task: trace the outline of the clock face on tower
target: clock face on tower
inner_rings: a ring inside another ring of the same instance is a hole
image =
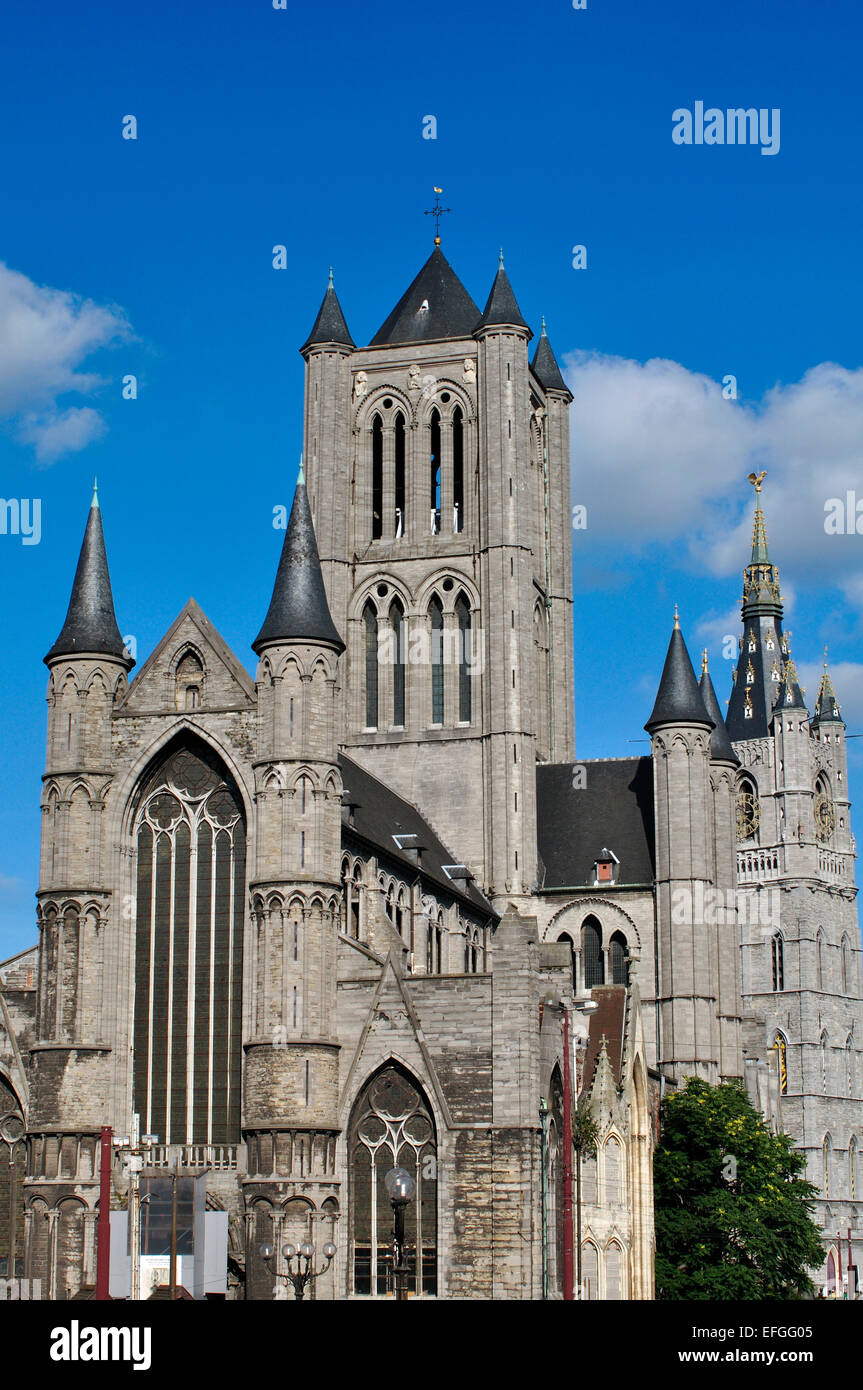
[[[738,841],[743,841],[753,838],[760,826],[760,804],[758,798],[750,792],[739,792],[736,799],[736,817],[737,837]]]
[[[816,797],[814,809],[815,827],[816,836],[822,843],[829,840],[835,827],[835,812],[833,804],[829,797],[822,793]]]

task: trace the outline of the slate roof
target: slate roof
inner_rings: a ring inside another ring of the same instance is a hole
[[[346,755],[340,753],[339,761],[346,794],[344,798],[343,833],[357,835],[405,867],[408,877],[414,877],[418,871],[416,859],[400,848],[393,839],[393,835],[416,835],[422,848],[420,874],[452,896],[465,900],[479,915],[498,920],[488,900],[472,881],[453,881],[442,867],[462,862],[443,843],[416,808]],[[347,820],[352,810],[353,824]]]
[[[499,325],[515,325],[527,329],[529,338],[533,335],[523,317],[501,260],[501,262],[491,289],[482,317],[474,330]]]
[[[545,390],[553,390],[564,391],[571,394],[563,378],[546,332],[544,321],[531,367],[535,375]]]
[[[43,660],[48,664],[58,657],[87,653],[103,654],[121,658],[129,670],[135,663],[127,651],[116,620],[98,499],[95,490],[85,531],[65,621],[59,636]]]
[[[653,712],[644,727],[650,732],[664,724],[697,723],[713,725],[713,721],[706,711],[681,630],[675,624],[669,645]]]
[[[644,757],[590,761],[582,764],[587,771],[584,788],[572,787],[572,763],[539,765],[536,772],[538,848],[544,871],[540,889],[573,887],[593,884],[597,844],[612,850],[620,862],[618,884],[653,884],[655,868],[654,808],[652,758]]]
[[[472,336],[481,312],[437,246],[427,261],[372,340],[370,346],[394,345]],[[425,300],[429,305],[425,311],[421,307]]]
[[[336,293],[330,281],[312,330],[308,338],[299,351],[304,354],[313,346],[331,343],[351,347],[355,346],[349,331]]]
[[[341,652],[346,648],[333,623],[326,596],[306,488],[301,474],[296,490],[269,609],[260,631],[252,646],[258,654],[266,644],[286,640],[307,640],[325,642]]]
[[[708,715],[713,720],[714,728],[710,736],[710,753],[713,760],[739,764],[739,759],[734,749],[723,719],[713,684],[709,672],[704,670],[699,684],[703,702]]]

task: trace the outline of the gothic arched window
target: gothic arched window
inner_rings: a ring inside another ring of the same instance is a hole
[[[204,674],[202,662],[197,654],[191,650],[187,650],[177,664],[175,674],[175,708],[188,710],[200,708],[201,696]]]
[[[623,1285],[624,1269],[623,1254],[621,1248],[615,1241],[608,1246],[606,1253],[606,1299],[611,1301],[624,1299],[625,1295]]]
[[[848,1157],[849,1171],[849,1195],[852,1201],[856,1199],[857,1181],[858,1146],[856,1137],[852,1136],[849,1143]]]
[[[372,539],[378,539],[382,537],[383,531],[383,429],[381,417],[376,414],[372,423]]]
[[[788,1090],[787,1051],[787,1042],[782,1032],[776,1032],[773,1045],[777,1052],[779,1085],[781,1095],[786,1095]]]
[[[376,609],[370,599],[366,604],[363,611],[365,676],[365,726],[370,729],[377,728],[378,718],[378,623]]]
[[[822,1148],[822,1189],[824,1197],[829,1197],[831,1190],[830,1185],[831,1181],[832,1159],[832,1141],[829,1134],[824,1137]]]
[[[611,983],[617,985],[629,985],[628,949],[626,940],[622,933],[616,932],[612,937],[610,943],[610,961]]]
[[[819,927],[816,938],[816,971],[817,989],[823,992],[825,975],[824,966],[824,937],[822,929]]]
[[[431,534],[439,534],[441,530],[441,438],[440,415],[436,409],[431,413],[430,426],[430,527]]]
[[[453,517],[453,533],[464,531],[464,428],[461,408],[457,406],[453,412],[452,421]]]
[[[590,989],[596,986],[601,986],[605,984],[604,963],[600,926],[596,919],[590,917],[585,920],[582,937],[584,980],[585,988]]]
[[[826,1031],[822,1031],[819,1041],[820,1062],[821,1066],[822,1086],[822,1091],[826,1096],[828,1083],[828,1062],[829,1040],[828,1035]]]
[[[404,610],[400,600],[395,598],[390,606],[389,620],[392,637],[393,663],[393,725],[400,728],[405,726],[405,621]]]
[[[606,1141],[604,1152],[605,1174],[605,1199],[607,1205],[615,1205],[624,1200],[624,1195],[621,1189],[621,1147],[619,1141],[613,1136]]]
[[[464,593],[460,593],[455,606],[459,637],[459,722],[470,723],[472,715],[471,684],[472,667],[471,626],[471,616],[470,607]]]
[[[583,1295],[584,1300],[598,1301],[599,1295],[599,1281],[598,1276],[599,1264],[597,1247],[593,1242],[589,1241],[582,1246],[582,1273]]]
[[[402,1068],[390,1062],[374,1075],[356,1101],[349,1131],[350,1231],[349,1265],[354,1295],[386,1296],[392,1285],[392,1208],[383,1179],[395,1166],[406,1168],[416,1180],[416,1197],[406,1206],[404,1225],[408,1292],[434,1296],[437,1292],[437,1155],[435,1129],[431,1111],[419,1086]]]
[[[394,534],[395,538],[400,538],[405,534],[406,518],[406,435],[404,417],[400,411],[395,417],[394,436],[394,463],[395,467],[394,484],[394,503],[395,507]]]
[[[146,775],[139,797],[135,831],[137,854],[137,885],[133,1051],[134,1109],[140,1114],[142,1127],[166,1144],[235,1143],[239,1140],[242,1021],[242,968],[246,835],[241,795],[226,768],[207,746],[197,743],[175,747]]]
[[[855,1088],[855,1068],[854,1045],[853,1034],[848,1033],[845,1046],[846,1076],[846,1084],[848,1097],[853,1096]]]
[[[841,942],[841,953],[840,957],[841,977],[841,985],[843,995],[847,996],[850,988],[851,974],[851,963],[849,942],[847,936],[843,935]]]
[[[445,710],[444,699],[443,609],[440,600],[435,594],[429,605],[429,612],[431,631],[431,724],[442,725],[444,721]]]
[[[772,990],[776,992],[784,990],[784,943],[781,933],[776,932],[771,939],[771,958]]]

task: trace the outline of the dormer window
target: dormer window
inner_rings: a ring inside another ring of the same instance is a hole
[[[604,846],[594,863],[594,882],[595,886],[612,884],[618,881],[619,873],[619,861],[616,855]]]

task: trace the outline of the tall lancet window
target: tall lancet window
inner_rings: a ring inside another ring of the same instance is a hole
[[[461,408],[457,406],[453,412],[452,423],[452,457],[453,479],[453,531],[457,533],[464,530],[464,426]]]
[[[388,1172],[397,1166],[407,1169],[416,1182],[416,1192],[404,1211],[406,1283],[410,1296],[437,1295],[437,1158],[435,1128],[431,1111],[417,1083],[395,1063],[384,1066],[365,1087],[355,1105],[348,1138],[350,1197],[350,1267],[354,1295],[384,1297],[392,1294],[392,1208],[384,1181]]]
[[[377,728],[378,718],[378,625],[376,609],[369,599],[364,608],[363,615],[365,676],[365,727],[370,728]]]
[[[229,773],[207,746],[197,741],[172,749],[146,777],[139,798],[136,820],[137,878],[133,1052],[134,1105],[144,1129],[169,1144],[238,1143],[240,1122],[242,965],[246,835],[241,797]]]
[[[404,610],[399,600],[395,598],[390,608],[389,618],[392,636],[393,664],[393,726],[403,727],[405,723],[405,644],[406,640]]]
[[[582,939],[583,947],[584,984],[586,989],[604,985],[605,981],[604,959],[602,949],[601,931],[599,925],[594,918],[590,917],[585,920]]]
[[[435,409],[432,413],[430,423],[430,533],[439,534],[441,530],[441,433],[439,412]]]
[[[431,723],[440,726],[444,721],[444,669],[443,636],[443,609],[439,598],[435,595],[430,602],[429,609],[431,635]]]
[[[455,609],[458,624],[459,642],[459,722],[470,723],[472,715],[471,684],[472,667],[471,626],[470,606],[464,594],[460,593]]]
[[[382,537],[383,531],[383,429],[380,415],[375,415],[372,425],[372,539],[378,539]]]
[[[405,419],[400,411],[395,417],[394,440],[394,496],[395,514],[393,535],[399,539],[405,534],[406,522],[406,438]]]

